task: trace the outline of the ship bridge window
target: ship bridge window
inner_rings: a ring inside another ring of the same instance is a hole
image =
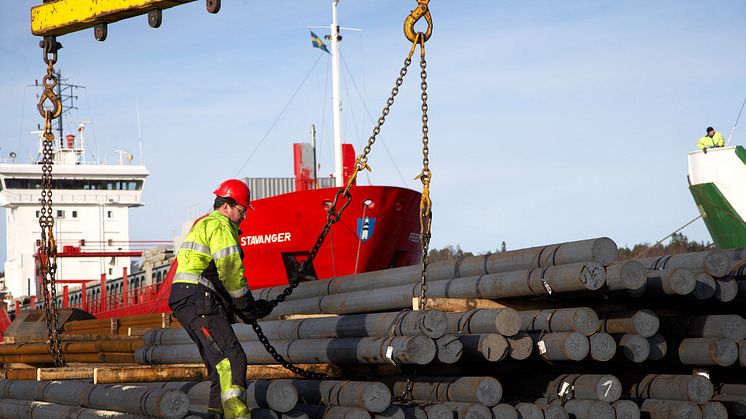
[[[133,191],[142,189],[143,184],[143,180],[107,180],[85,179],[53,179],[52,188],[66,190],[128,190]],[[16,178],[5,180],[5,189],[41,189],[41,179]]]

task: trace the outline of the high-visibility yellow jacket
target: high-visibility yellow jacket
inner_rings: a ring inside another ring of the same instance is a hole
[[[196,222],[186,237],[177,255],[178,266],[173,283],[199,283],[217,291],[214,281],[218,280],[233,299],[244,297],[248,292],[248,288],[244,273],[244,268],[242,260],[242,252],[238,243],[238,226],[218,211],[214,211]],[[217,279],[214,271],[215,267],[217,272]]]
[[[697,145],[700,150],[707,148],[724,147],[724,139],[721,133],[716,131],[713,137],[705,136],[699,139]]]

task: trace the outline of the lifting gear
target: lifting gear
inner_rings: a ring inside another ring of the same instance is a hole
[[[65,365],[59,333],[58,314],[55,277],[57,268],[56,253],[56,242],[54,236],[54,219],[52,209],[52,174],[54,135],[52,128],[52,120],[60,116],[62,110],[61,99],[53,92],[58,82],[53,67],[57,60],[57,53],[62,46],[54,36],[46,36],[40,43],[43,53],[43,58],[47,66],[47,73],[43,78],[44,89],[37,106],[39,113],[45,120],[42,144],[42,168],[40,208],[39,222],[41,229],[41,238],[38,250],[39,257],[38,276],[40,280],[41,289],[36,292],[42,292],[51,353],[56,367],[61,367]]]
[[[432,32],[432,21],[428,7],[429,0],[418,0],[418,7],[406,18],[404,27],[405,35],[412,43],[410,50],[389,97],[362,152],[356,159],[353,170],[349,177],[345,187],[339,189],[327,211],[327,221],[308,256],[300,265],[297,271],[289,280],[289,285],[273,301],[257,300],[263,310],[271,310],[288,297],[299,284],[299,279],[305,276],[334,224],[341,219],[342,214],[352,201],[351,190],[359,173],[364,170],[371,171],[368,161],[368,156],[389,113],[406,75],[416,48],[420,47],[420,59],[423,160],[423,169],[415,179],[420,179],[423,185],[423,189],[420,206],[422,257],[420,291],[420,309],[424,309],[427,287],[427,257],[431,233],[432,205],[429,195],[429,187],[432,173],[429,168],[429,139],[427,94],[425,44]],[[257,319],[266,316],[269,312],[257,313],[253,316],[240,312],[236,314],[252,327],[260,341],[273,358],[289,370],[305,377],[314,379],[325,378],[324,374],[319,374],[303,370],[289,363],[273,348],[257,323]],[[428,26],[425,32],[418,32],[413,35],[416,22],[424,16]]]
[[[106,39],[109,23],[144,14],[148,14],[148,23],[150,27],[159,28],[162,22],[162,10],[195,1],[196,0],[128,0],[106,1],[76,0],[44,0],[43,4],[31,8],[31,27],[33,35],[42,36],[58,36],[90,28],[94,29],[95,40],[102,41]],[[221,0],[205,0],[206,9],[210,13],[218,13],[221,5]]]
[[[113,2],[82,0],[45,0],[44,4],[32,8],[31,14],[32,34],[44,36],[45,60],[49,65],[45,83],[45,92],[38,107],[45,120],[45,129],[42,204],[40,223],[42,227],[42,243],[40,254],[46,255],[47,264],[44,270],[45,306],[49,313],[47,317],[50,333],[50,341],[56,364],[64,364],[56,326],[57,309],[55,304],[49,302],[50,294],[52,302],[56,301],[54,278],[56,267],[56,250],[52,228],[54,222],[51,211],[51,161],[54,136],[51,131],[51,119],[62,110],[59,98],[52,92],[56,82],[52,67],[57,57],[57,50],[62,47],[55,41],[55,36],[93,27],[96,40],[102,41],[107,37],[107,23],[146,13],[150,27],[159,27],[162,22],[162,10],[195,0],[124,0]],[[352,201],[351,190],[359,173],[364,170],[371,171],[368,161],[368,155],[393,105],[416,49],[420,48],[420,60],[422,127],[422,144],[423,168],[418,176],[423,186],[420,205],[420,239],[422,246],[422,256],[420,290],[420,309],[424,309],[427,287],[427,275],[429,244],[431,236],[432,204],[429,193],[432,173],[429,167],[429,145],[427,77],[425,53],[425,43],[432,35],[433,24],[428,5],[430,0],[417,0],[418,5],[405,19],[403,28],[405,36],[412,45],[382,111],[362,152],[355,161],[354,169],[350,175],[344,188],[339,189],[327,211],[327,220],[307,258],[301,262],[296,273],[289,280],[289,285],[275,299],[252,301],[250,312],[236,312],[238,316],[251,326],[270,355],[287,369],[306,378],[325,379],[325,375],[304,370],[289,363],[272,346],[257,322],[288,297],[299,284],[299,279],[306,276],[333,225],[341,219],[342,214]],[[206,0],[208,12],[217,13],[220,8],[220,0]],[[424,32],[415,31],[415,25],[423,17],[428,25]],[[47,99],[53,103],[52,111],[42,111],[42,105]]]

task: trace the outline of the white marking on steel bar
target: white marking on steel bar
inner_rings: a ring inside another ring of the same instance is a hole
[[[613,387],[613,381],[611,380],[607,380],[601,385],[607,388],[604,394],[604,397],[608,397],[610,391]]]

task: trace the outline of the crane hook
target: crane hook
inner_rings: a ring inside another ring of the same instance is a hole
[[[414,43],[418,41],[418,37],[422,36],[423,38],[421,42],[427,41],[432,34],[432,20],[428,6],[429,0],[417,0],[418,6],[412,10],[409,16],[405,19],[404,26],[404,32],[407,39]],[[415,31],[414,27],[418,20],[424,17],[427,23],[427,28],[424,33]]]

